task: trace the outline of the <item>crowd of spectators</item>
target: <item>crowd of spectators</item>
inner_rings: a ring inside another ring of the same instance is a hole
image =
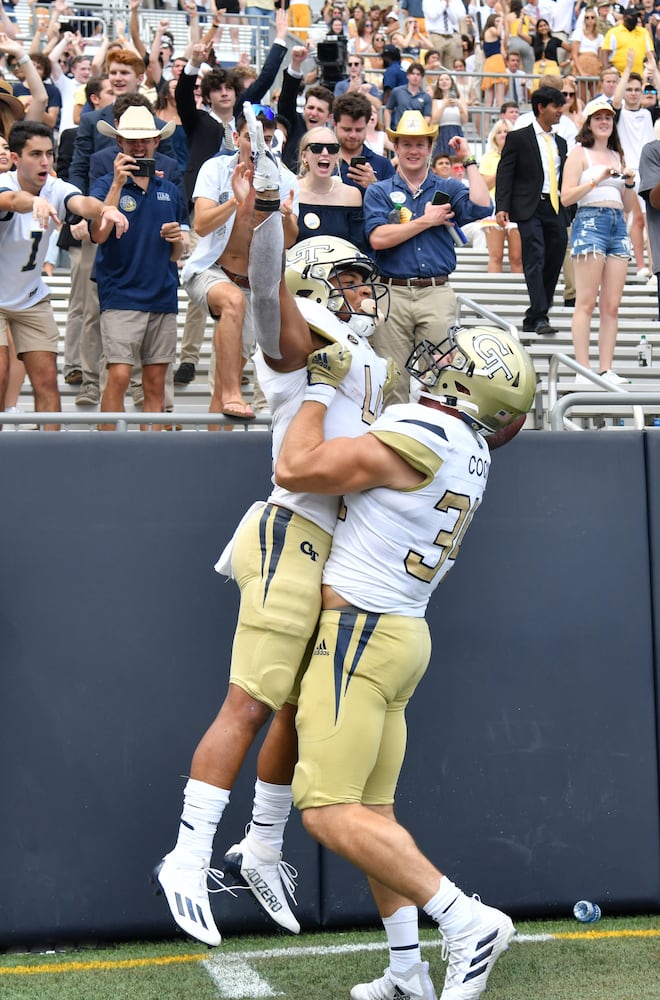
[[[430,263],[406,259],[407,277],[384,254],[368,210],[374,189],[406,175],[399,158],[400,122],[423,121],[423,139],[431,141],[432,173],[457,181],[480,208],[477,216],[464,215],[470,240],[489,251],[489,271],[503,270],[506,245],[511,270],[521,271],[524,257],[515,220],[499,221],[494,210],[498,165],[509,133],[533,122],[530,100],[539,86],[561,91],[563,104],[554,132],[564,139],[569,154],[585,121],[585,105],[600,96],[613,106],[624,165],[636,175],[645,144],[655,141],[654,125],[659,115],[656,52],[660,44],[660,7],[652,0],[631,8],[605,2],[495,0],[492,6],[467,0],[402,0],[398,5],[326,2],[317,15],[306,0],[276,10],[273,0],[219,4],[220,0],[180,0],[176,12],[157,0],[129,0],[125,21],[114,10],[96,14],[63,0],[20,8],[5,0],[0,7],[0,173],[13,170],[10,130],[18,120],[39,122],[53,131],[53,171],[83,194],[121,190],[117,203],[131,221],[129,185],[148,192],[152,180],[135,177],[137,166],[117,172],[116,155],[132,156],[118,122],[132,106],[150,113],[155,142],[152,156],[135,150],[132,159],[155,161],[152,188],[164,180],[177,189],[176,212],[167,224],[181,246],[171,255],[189,299],[178,365],[166,365],[161,409],[172,410],[174,394],[195,380],[209,313],[215,321],[210,390],[212,411],[248,421],[256,414],[242,394],[251,346],[245,236],[240,207],[232,194],[231,171],[242,159],[241,115],[244,101],[253,105],[285,167],[282,203],[288,246],[311,235],[342,236],[389,267],[391,279],[426,279]],[[104,269],[96,269],[98,221],[86,222],[67,210],[40,240],[32,266],[49,276],[57,266],[70,269],[71,285],[62,373],[66,384],[78,387],[77,405],[99,409],[108,377],[108,336],[102,336]],[[25,371],[13,347],[11,329],[0,298],[0,408],[15,408]],[[660,269],[648,250],[645,217],[647,198],[636,198],[629,212],[629,234],[640,280]],[[143,405],[142,355],[138,349],[128,387],[137,406]],[[463,164],[472,165],[466,134],[483,153],[478,184]],[[565,261],[565,305],[574,305],[575,289],[569,253]],[[450,273],[453,250],[442,259],[444,279]],[[490,191],[490,210],[482,213],[482,191]],[[257,44],[262,46],[259,71],[252,63]],[[121,410],[120,391],[108,395]],[[209,241],[220,251],[209,260]],[[255,410],[262,404],[256,387]]]

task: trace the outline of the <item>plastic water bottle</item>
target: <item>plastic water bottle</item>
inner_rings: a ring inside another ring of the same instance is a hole
[[[646,335],[642,334],[638,345],[637,354],[639,367],[650,367],[652,362],[652,345],[646,340]]]
[[[573,912],[576,919],[581,922],[586,923],[593,923],[599,920],[601,916],[601,910],[598,904],[585,900],[580,900],[574,905]]]

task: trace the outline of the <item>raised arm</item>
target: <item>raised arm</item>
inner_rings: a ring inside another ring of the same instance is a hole
[[[14,39],[8,38],[6,34],[0,32],[0,52],[13,55],[23,69],[25,84],[31,95],[31,102],[25,116],[26,120],[43,122],[48,106],[48,96],[42,78],[21,44]]]

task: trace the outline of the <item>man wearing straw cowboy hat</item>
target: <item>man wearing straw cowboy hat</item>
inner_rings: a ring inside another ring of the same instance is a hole
[[[488,216],[491,206],[488,190],[464,137],[453,137],[449,142],[455,155],[463,160],[468,186],[458,181],[439,177],[430,170],[430,156],[438,127],[427,123],[420,111],[406,110],[395,129],[386,129],[398,159],[398,169],[393,177],[369,186],[364,195],[365,229],[383,280],[390,287],[390,311],[387,321],[373,334],[372,345],[381,356],[393,358],[401,373],[413,348],[424,339],[443,336],[445,330],[456,322],[456,297],[447,280],[456,267],[454,243],[461,238],[455,228]],[[408,402],[410,379],[402,377],[392,395],[391,402]]]
[[[101,410],[108,412],[122,411],[133,366],[141,360],[143,367],[144,408],[147,413],[163,411],[166,368],[176,358],[177,262],[183,250],[181,224],[187,217],[185,204],[177,186],[156,175],[154,155],[162,137],[166,138],[174,131],[175,123],[169,122],[159,128],[151,112],[146,107],[129,106],[115,127],[100,119],[96,126],[103,135],[115,137],[120,150],[115,159],[113,173],[102,177],[92,186],[92,193],[109,204],[116,206],[131,223],[121,248],[113,231],[100,231],[97,224],[91,226],[91,238],[100,245],[96,262],[96,276],[101,314],[101,338],[109,377],[101,401]]]

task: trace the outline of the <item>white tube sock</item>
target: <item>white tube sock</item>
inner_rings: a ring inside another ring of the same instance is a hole
[[[230,792],[195,779],[189,779],[184,790],[184,802],[176,845],[171,853],[175,855],[178,863],[202,868],[209,866],[212,853],[214,836],[224,809],[229,802]]]
[[[426,913],[437,923],[441,931],[448,937],[460,931],[472,921],[472,912],[471,899],[464,894],[448,877],[443,875],[438,892],[433,896],[423,908]]]
[[[390,917],[382,918],[382,922],[387,936],[389,948],[389,961],[390,969],[393,974],[405,972],[421,960],[421,953],[419,943],[418,918],[417,908],[411,905],[398,908]]]
[[[292,794],[290,785],[275,785],[256,779],[251,825],[248,837],[254,837],[263,843],[267,844],[279,853],[282,853],[284,832],[292,804]]]

